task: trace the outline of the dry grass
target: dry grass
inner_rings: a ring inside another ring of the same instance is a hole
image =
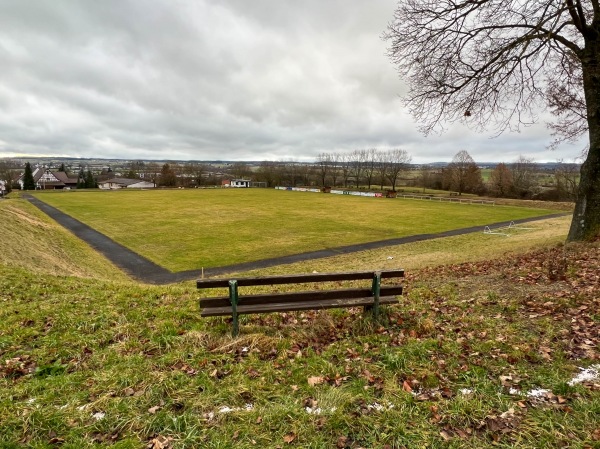
[[[125,281],[129,279],[105,258],[56,223],[26,201],[14,197],[7,200],[0,201],[0,223],[2,223],[2,235],[0,239],[0,263],[25,268],[33,272],[66,276],[91,277],[101,279],[110,279],[118,281]]]
[[[193,283],[159,287],[78,277],[98,273],[98,277],[124,278],[107,262],[25,202],[11,200],[0,204],[0,218],[10,226],[0,243],[1,252],[12,256],[0,264],[0,437],[0,447],[75,448],[274,448],[291,447],[336,448],[385,447],[483,448],[598,447],[599,382],[571,385],[567,382],[583,368],[597,362],[599,244],[556,249],[556,243],[564,240],[569,218],[540,221],[518,235],[508,237],[479,234],[429,241],[264,270],[265,274],[403,266],[409,270],[406,295],[398,306],[387,307],[381,326],[363,318],[360,311],[344,310],[244,316],[242,335],[233,341],[226,318],[200,319]],[[562,281],[549,277],[551,262],[567,255]],[[66,263],[59,276],[47,274],[51,260]],[[548,246],[552,249],[519,255],[508,261],[503,255]],[[499,262],[446,266],[448,262],[495,259]],[[531,399],[527,392],[543,387],[549,391],[543,398]]]
[[[393,269],[403,268],[409,270],[465,262],[472,262],[497,258],[510,254],[516,254],[539,248],[551,246],[565,241],[571,217],[550,218],[521,226],[533,229],[514,231],[510,237],[477,233],[419,242],[303,262],[252,272],[256,274],[270,274],[362,270]]]

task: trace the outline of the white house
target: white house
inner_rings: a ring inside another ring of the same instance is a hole
[[[99,183],[99,189],[111,189],[113,190],[125,188],[142,188],[142,189],[155,187],[154,183],[149,182],[137,179],[117,178],[113,178]]]
[[[229,182],[229,187],[244,188],[248,188],[252,185],[250,180],[240,179],[234,179]]]

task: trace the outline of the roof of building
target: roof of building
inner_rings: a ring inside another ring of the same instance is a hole
[[[61,186],[67,184],[77,184],[78,180],[77,178],[71,178],[64,172],[53,172],[43,167],[35,167],[32,171],[34,182],[38,183],[44,174],[47,173],[51,174],[57,180],[53,181],[48,180],[43,184],[48,185],[56,185]],[[25,173],[20,173],[17,178],[18,180],[23,179]]]
[[[66,184],[77,184],[78,180],[77,176],[76,178],[71,178],[64,172],[59,172],[61,171],[57,172],[53,172],[52,174],[60,181]]]
[[[142,182],[144,181],[139,179],[118,178],[113,178],[102,182],[102,184],[109,183],[123,185],[127,186],[130,185]]]

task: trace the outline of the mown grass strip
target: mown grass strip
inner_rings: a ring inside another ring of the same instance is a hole
[[[544,215],[553,212],[548,210],[507,206],[484,207],[480,205],[450,204],[435,204],[396,199],[382,199],[257,189],[225,189],[217,190],[78,192],[42,193],[38,197],[171,271],[179,271],[229,265],[340,246],[418,234],[435,233],[447,230]]]

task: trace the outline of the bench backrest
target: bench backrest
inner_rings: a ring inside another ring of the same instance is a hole
[[[197,280],[197,288],[201,289],[225,287],[229,287],[231,280],[236,280],[239,287],[246,286],[257,286],[322,282],[329,282],[373,279],[374,271],[361,271],[359,272],[317,273],[307,274],[283,275],[274,276],[229,278],[211,279],[201,279]],[[380,270],[381,279],[397,278],[404,277],[404,270]]]

